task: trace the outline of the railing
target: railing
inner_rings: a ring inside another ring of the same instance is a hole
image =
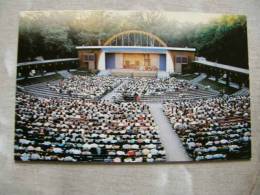
[[[244,74],[248,75],[249,74],[249,70],[248,69],[240,68],[233,66],[219,63],[206,60],[206,58],[200,57],[196,57],[194,63],[200,64],[206,66],[218,69],[223,69],[221,70],[229,71],[237,73]]]
[[[42,76],[47,74],[54,73],[58,71],[63,70],[75,69],[79,67],[79,58],[66,58],[62,59],[53,59],[49,60],[35,61],[18,63],[17,66],[17,78],[26,78],[32,75],[34,76],[38,76],[42,75]]]

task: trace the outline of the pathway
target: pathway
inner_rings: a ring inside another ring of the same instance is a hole
[[[243,87],[243,88],[236,92],[231,95],[238,96],[244,96],[249,95],[249,89],[245,87]]]
[[[114,96],[118,96],[121,94],[117,93],[117,89],[119,88],[127,82],[127,80],[125,80],[110,92],[108,93],[104,96],[103,96],[101,100],[107,100],[111,101]]]
[[[69,78],[73,75],[71,73],[66,70],[60,70],[62,71],[58,71],[58,75],[59,74],[64,78]]]
[[[189,81],[192,82],[190,83],[196,84],[205,79],[207,76],[205,73],[201,73],[199,76]]]
[[[163,110],[162,104],[158,103],[149,103],[150,109],[156,123],[157,124],[161,142],[165,148],[167,161],[191,161],[191,159],[187,154],[187,153],[182,144],[177,134],[173,131],[171,126],[166,116],[164,115]]]

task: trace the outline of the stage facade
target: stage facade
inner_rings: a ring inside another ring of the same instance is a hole
[[[113,36],[109,39],[101,46],[79,46],[77,47],[80,63],[80,68],[89,70],[93,71],[98,70],[113,70],[144,71],[163,71],[171,73],[182,73],[184,69],[190,68],[192,62],[195,60],[195,48],[189,48],[169,47],[158,37],[150,33],[145,32],[141,31],[126,31]]]

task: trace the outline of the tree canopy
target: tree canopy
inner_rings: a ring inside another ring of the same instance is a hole
[[[163,12],[122,12],[118,15],[116,11],[85,11],[81,12],[73,11],[54,11],[52,12],[27,12],[21,15],[19,29],[18,62],[30,61],[39,56],[43,56],[44,59],[50,59],[72,57],[77,57],[76,46],[85,45],[102,45],[108,38],[117,33],[127,30],[140,30],[153,33],[166,42],[168,46],[179,47],[195,47],[197,51],[196,55],[205,57],[209,60],[244,68],[248,68],[247,36],[246,17],[238,15],[223,15],[212,20],[206,23],[199,23],[181,22],[176,18],[170,18]]]

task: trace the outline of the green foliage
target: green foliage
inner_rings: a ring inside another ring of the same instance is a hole
[[[205,24],[181,23],[176,19],[167,17],[167,15],[161,12],[129,12],[126,14],[117,14],[111,11],[99,11],[77,12],[67,11],[65,12],[60,11],[56,12],[29,12],[21,16],[19,35],[18,61],[29,61],[38,56],[42,56],[46,59],[69,57],[77,57],[75,47],[81,45],[101,45],[111,36],[116,33],[132,29],[145,31],[154,33],[166,42],[168,46],[181,47],[195,47],[197,50],[197,55],[205,57],[209,60],[213,61],[217,61],[221,63],[234,65],[240,67],[247,68],[248,63],[247,48],[247,38],[246,19],[244,16],[230,15],[225,15],[209,22]]]
[[[200,40],[204,39],[208,40],[202,44],[198,47],[198,51],[199,55],[206,56],[209,60],[213,61],[217,61],[221,63],[235,65],[244,68],[248,68],[247,38],[246,18],[242,16],[222,16],[215,24],[210,24],[206,27],[204,32],[204,36],[200,37]],[[197,37],[194,37],[193,40],[197,40]]]

